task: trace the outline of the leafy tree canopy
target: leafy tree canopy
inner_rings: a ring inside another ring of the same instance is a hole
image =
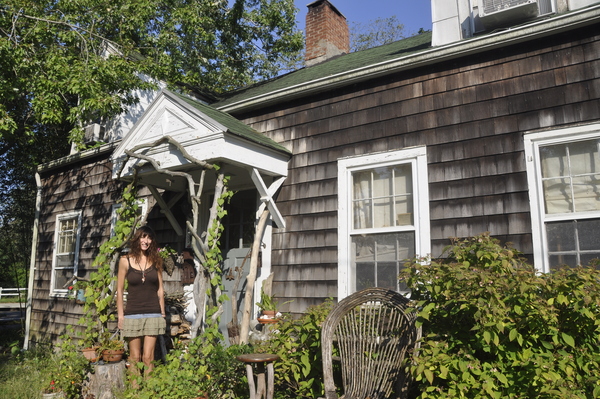
[[[230,6],[226,0],[36,0],[6,0],[0,7],[0,136],[5,147],[17,136],[37,135],[40,130],[66,123],[72,126],[119,113],[128,105],[136,102],[131,93],[134,88],[147,88],[150,84],[142,79],[142,74],[174,84],[186,85],[218,93],[274,76],[293,61],[302,47],[302,35],[295,27],[295,9],[292,0],[235,0]]]
[[[116,115],[138,100],[133,95],[135,89],[153,88],[151,81],[161,80],[169,84],[201,91],[219,93],[275,76],[293,65],[303,45],[302,35],[295,27],[295,8],[292,0],[4,0],[0,5],[0,216],[0,234],[19,226],[21,231],[31,231],[35,195],[34,166],[68,154],[70,142],[81,136],[81,127],[90,122]],[[29,249],[17,248],[23,259],[15,262],[26,268]],[[30,233],[13,241],[21,246],[31,241]],[[3,257],[6,248],[0,248],[0,264]]]
[[[397,41],[406,37],[405,28],[403,24],[399,22],[396,16],[392,16],[387,18],[378,18],[365,24],[354,22],[350,24],[350,49],[352,52],[359,51]]]

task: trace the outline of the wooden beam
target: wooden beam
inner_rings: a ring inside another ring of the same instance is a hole
[[[183,236],[184,232],[182,228],[179,225],[171,211],[168,205],[164,200],[156,188],[148,184],[147,186],[161,208],[161,212],[166,216],[178,236]]]
[[[285,228],[286,226],[285,221],[279,211],[272,197],[282,185],[286,177],[283,176],[274,181],[268,188],[257,169],[253,168],[251,173],[251,177],[259,193],[261,201],[266,205],[274,221],[279,228]]]

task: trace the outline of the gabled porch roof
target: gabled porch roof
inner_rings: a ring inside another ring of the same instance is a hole
[[[127,157],[125,151],[144,143],[149,144],[168,135],[181,144],[192,157],[203,161],[221,164],[226,167],[246,169],[250,172],[254,167],[263,175],[276,177],[287,176],[287,163],[291,156],[289,150],[231,116],[197,100],[163,89],[131,130],[123,139],[113,154],[113,178],[131,178],[135,167],[139,168],[140,177],[150,172],[144,165],[144,161],[130,158],[124,166],[123,163]],[[142,151],[146,155],[151,156],[159,162],[163,169],[186,170],[191,164],[172,146],[165,144],[160,146]],[[173,190],[173,181],[168,184],[155,181],[155,186]]]
[[[198,163],[191,162],[190,157],[198,161],[219,165],[224,173],[230,176],[230,187],[234,189],[255,186],[261,195],[261,200],[268,206],[277,225],[283,228],[284,224],[271,198],[273,194],[287,176],[288,164],[291,154],[287,149],[226,113],[217,110],[208,105],[189,97],[166,90],[162,90],[131,130],[123,139],[112,155],[113,166],[112,175],[114,179],[132,180],[136,169],[139,182],[153,189],[158,188],[171,191],[184,192],[189,188],[189,181],[184,177],[171,175],[158,171],[155,166],[145,158],[151,159],[164,170],[188,173],[196,183],[201,179],[201,168]],[[207,174],[203,179],[203,187],[214,187],[216,174]],[[152,144],[168,136],[180,145],[187,154],[183,153],[176,145],[166,142],[153,146]],[[142,158],[128,156],[127,152],[134,149]]]

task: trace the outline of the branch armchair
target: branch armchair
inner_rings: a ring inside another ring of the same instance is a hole
[[[365,399],[404,398],[408,390],[408,378],[403,367],[404,359],[416,350],[422,331],[414,325],[416,317],[413,312],[405,313],[409,300],[399,293],[387,289],[377,288],[369,288],[351,295],[339,302],[325,320],[322,330],[322,351],[324,375],[324,382],[326,399],[338,399],[334,379],[333,360],[340,360],[343,395],[339,399]]]

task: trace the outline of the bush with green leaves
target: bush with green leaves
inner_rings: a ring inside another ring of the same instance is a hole
[[[414,358],[411,372],[416,384],[416,395],[421,398],[600,398],[600,272],[592,267],[562,268],[547,274],[539,273],[521,257],[519,252],[508,246],[501,246],[497,240],[483,234],[469,239],[454,239],[445,259],[427,262],[417,258],[400,275],[412,291],[411,295],[424,336],[418,356]]]
[[[294,319],[290,314],[284,314],[280,320],[273,325],[272,332],[267,341],[256,343],[254,348],[257,352],[278,354],[281,359],[275,362],[275,398],[318,398],[324,394],[321,346],[321,330],[322,324],[333,307],[333,301],[329,299],[320,305],[311,307],[298,319]]]
[[[138,377],[136,387],[128,389],[123,395],[124,398],[139,399],[190,399],[201,397],[205,394],[210,398],[231,399],[248,397],[248,387],[244,364],[236,359],[237,355],[252,352],[247,345],[234,345],[226,347],[217,339],[223,337],[218,331],[208,328],[204,333],[189,342],[182,342],[176,343],[176,347],[167,354],[165,363],[157,365],[148,378]]]

